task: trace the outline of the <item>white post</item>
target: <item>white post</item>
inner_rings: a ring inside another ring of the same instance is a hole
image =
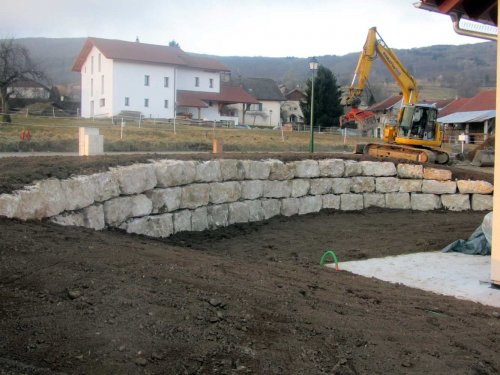
[[[54,119],[55,117],[55,111],[54,107],[52,107],[53,117]]]
[[[121,119],[120,132],[120,138],[122,141],[123,137],[123,129],[125,125],[124,120],[123,122],[123,118]]]
[[[140,114],[139,121],[139,128],[141,128],[142,116],[142,114]]]
[[[344,128],[344,146],[346,143],[347,129],[348,128]]]

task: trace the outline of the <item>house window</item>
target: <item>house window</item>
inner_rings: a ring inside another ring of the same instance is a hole
[[[127,106],[129,106],[130,105],[130,101],[129,97],[125,97],[125,101],[124,105]]]
[[[92,98],[93,95],[93,80],[91,77],[90,84],[90,92]]]
[[[209,80],[209,88],[213,88],[213,85],[214,81],[211,77]]]
[[[199,87],[199,77],[195,77],[195,87]]]
[[[144,107],[149,107],[149,100],[150,99],[146,98],[144,100]]]
[[[169,77],[164,77],[164,87],[169,87]]]
[[[104,94],[104,75],[102,75],[101,78],[101,94]]]
[[[104,107],[105,105],[105,98],[101,98],[99,101],[99,103],[100,107]]]
[[[168,108],[169,101],[168,100],[164,100],[164,108]]]
[[[98,72],[101,72],[101,55],[99,52],[98,59]]]
[[[248,108],[249,111],[262,111],[262,103],[257,103],[259,104],[250,104]]]
[[[150,84],[150,77],[149,75],[145,75],[144,78],[144,84],[145,86],[149,86]]]
[[[91,56],[91,74],[95,73],[94,72],[94,56]]]

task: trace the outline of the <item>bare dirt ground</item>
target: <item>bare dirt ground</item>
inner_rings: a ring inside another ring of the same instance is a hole
[[[277,217],[265,222],[231,226],[210,232],[184,233],[162,240],[128,235],[120,231],[94,231],[81,228],[62,227],[46,222],[22,222],[0,218],[0,374],[278,374],[498,374],[500,370],[500,311],[486,306],[320,267],[319,259],[326,250],[334,250],[341,261],[440,249],[458,238],[466,238],[481,222],[485,213],[421,212],[379,210],[352,213],[331,211],[288,218]],[[21,169],[29,176],[62,176],[99,170],[117,161],[100,159],[87,164],[61,158],[25,162],[0,162],[2,191],[11,191],[32,177],[22,177]]]

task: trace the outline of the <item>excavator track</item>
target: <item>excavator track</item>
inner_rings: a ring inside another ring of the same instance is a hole
[[[387,158],[400,159],[412,161],[419,163],[429,163],[446,164],[449,160],[449,155],[444,151],[428,148],[419,148],[404,146],[393,144],[381,144],[371,143],[373,144],[357,145],[354,153],[361,153],[378,158]]]

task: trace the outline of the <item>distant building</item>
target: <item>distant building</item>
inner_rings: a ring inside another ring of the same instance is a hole
[[[22,81],[18,81],[14,83],[8,88],[8,92],[11,93],[11,98],[24,99],[49,99],[50,95],[50,89],[47,87],[37,82],[30,80],[26,80]]]
[[[300,103],[305,101],[306,97],[302,91],[296,88],[284,94],[286,99],[282,104],[281,108],[282,118],[284,122],[293,124],[300,123],[304,123],[304,116],[301,108]]]

